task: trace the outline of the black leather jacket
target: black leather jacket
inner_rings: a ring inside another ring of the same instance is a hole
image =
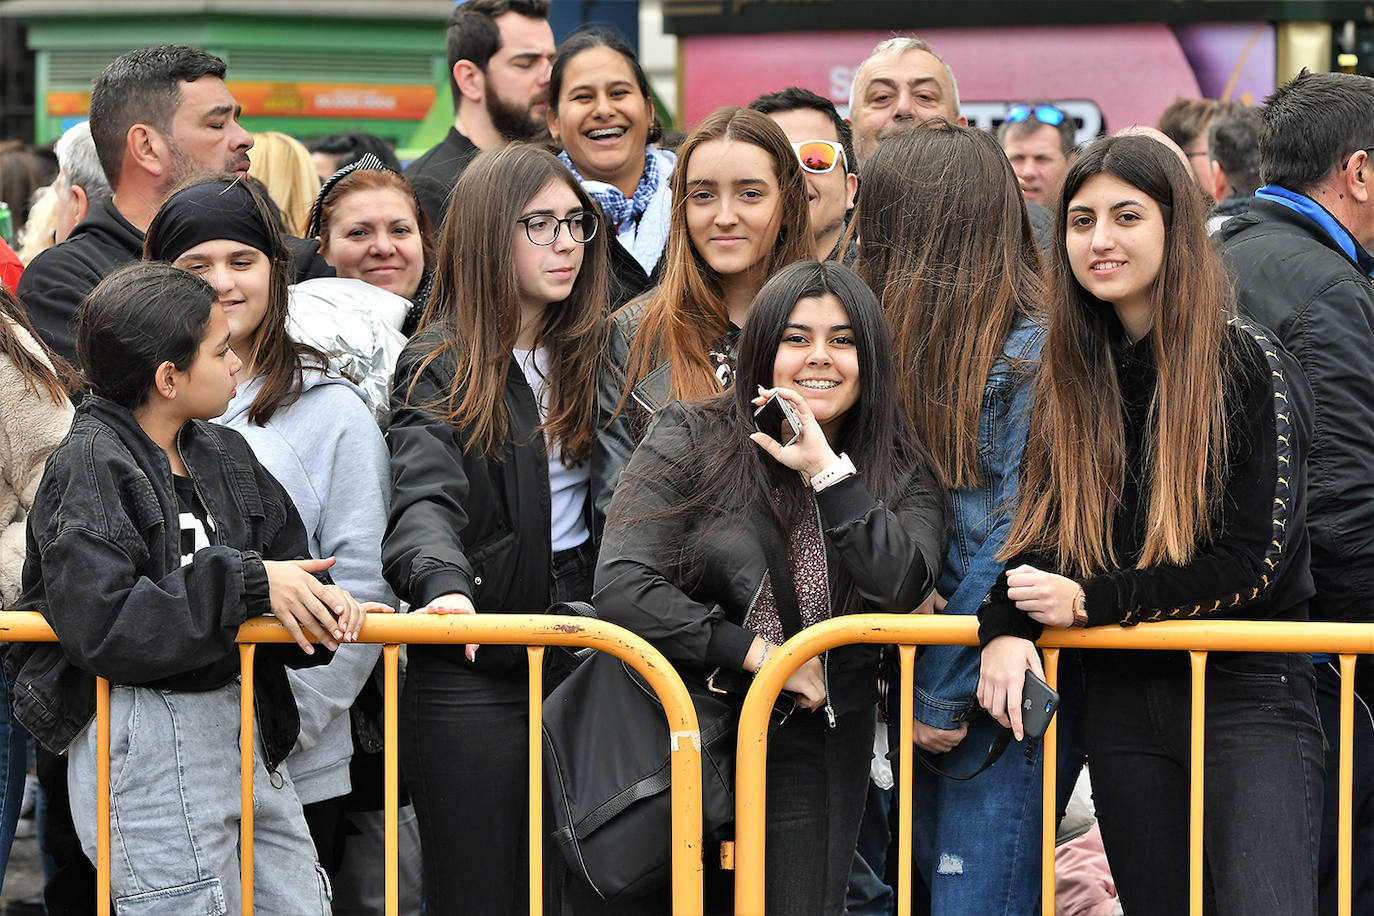
[[[178,508],[169,461],[125,408],[91,394],[78,407],[70,433],[50,457],[31,510],[20,609],[41,612],[57,634],[60,643],[14,643],[6,653],[5,666],[16,675],[14,709],[16,716],[47,749],[61,753],[95,716],[94,676],[102,676],[117,684],[175,689],[217,689],[238,673],[237,629],[249,617],[271,613],[265,558],[290,559],[308,556],[307,533],[287,493],[254,457],[247,443],[233,430],[199,421],[187,422],[176,439],[184,463],[213,521],[215,544],[197,551],[192,562],[182,566]],[[302,666],[325,663],[333,655],[319,646],[308,656],[293,644],[270,644],[257,649],[254,679],[261,735],[269,768],[283,760],[296,741],[299,718],[283,665]]]
[[[415,381],[419,364],[436,343],[437,328],[413,337],[398,361],[392,395],[392,420],[387,435],[392,471],[391,510],[382,547],[383,574],[397,595],[417,608],[451,591],[467,595],[480,612],[542,613],[551,602],[551,503],[547,454],[535,395],[512,355],[503,396],[509,419],[505,455],[492,462],[467,448],[467,436],[422,406],[446,396],[456,368],[448,353],[431,362]],[[595,540],[605,518],[596,507],[610,504],[603,462],[593,451],[587,524]],[[508,670],[526,655],[522,647],[484,646],[474,667],[487,670]],[[413,647],[411,656],[441,653],[456,664],[468,665],[459,647]]]
[[[695,406],[673,403],[660,410],[617,489],[597,566],[593,603],[600,617],[619,624],[646,638],[690,676],[718,667],[740,671],[755,634],[741,626],[767,575],[767,562],[757,522],[745,512],[709,520],[654,517],[682,501],[701,465],[697,443],[708,418]],[[912,610],[930,593],[942,561],[946,496],[931,479],[914,474],[901,498],[890,508],[874,498],[865,487],[861,473],[827,488],[814,497],[825,540],[833,614]],[[825,664],[831,707],[840,714],[871,706],[876,699],[877,646],[855,645],[832,650]],[[858,596],[852,606],[836,607],[836,572],[845,568]],[[702,548],[685,564],[666,554],[688,536]]]

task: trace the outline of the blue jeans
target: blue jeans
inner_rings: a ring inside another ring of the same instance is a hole
[[[3,881],[19,815],[26,773],[28,733],[14,718],[12,712],[12,681],[6,672],[0,679],[0,889]]]
[[[1317,910],[1317,867],[1323,791],[1323,739],[1316,711],[1315,686],[1310,657],[1296,654],[1212,653],[1208,661],[1204,761],[1204,863],[1220,914],[1314,914]],[[1189,853],[1190,676],[1185,660],[1160,658],[1146,666],[1121,659],[1103,660],[1085,658],[1087,746],[1099,826],[1120,899],[1127,913],[1186,913],[1188,909]]]
[[[188,914],[237,914],[240,910],[239,833],[240,811],[239,738],[239,690],[237,681],[216,690],[197,693],[114,686],[110,696],[111,892],[120,916],[184,916]],[[273,775],[254,754],[254,913],[287,916],[330,915],[329,882],[318,862],[299,801],[284,765]],[[96,729],[93,721],[70,746],[68,776],[73,821],[88,858],[96,857]]]
[[[990,768],[967,782],[936,775],[918,763],[913,768],[913,867],[918,869],[931,893],[931,913],[935,916],[981,916],[1031,914],[1037,910],[1039,887],[1042,766],[1040,749],[1036,749],[1033,765],[1026,762],[1024,742],[1013,742]],[[981,716],[970,723],[968,734],[953,751],[929,758],[934,765],[953,774],[968,774],[981,765],[999,725],[989,717]]]

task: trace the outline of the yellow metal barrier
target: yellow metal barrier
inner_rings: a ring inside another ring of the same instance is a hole
[[[610,653],[634,667],[655,691],[666,711],[670,731],[698,736],[698,721],[690,696],[671,664],[642,638],[613,624],[590,618],[507,614],[447,615],[397,615],[371,614],[360,632],[359,643],[383,643],[384,698],[385,880],[387,914],[397,914],[399,894],[397,717],[399,644],[490,644],[527,645],[530,656],[530,911],[535,916],[542,912],[542,707],[542,652],[547,645],[587,647]],[[703,910],[701,796],[701,767],[699,741],[676,741],[671,749],[671,872],[673,913],[682,916],[699,913]],[[102,916],[110,913],[109,790],[109,684],[97,678],[97,911]],[[289,633],[273,618],[258,618],[243,625],[238,632],[242,670],[241,709],[241,773],[253,773],[254,726],[252,678],[255,644],[292,642]],[[241,778],[241,857],[243,913],[253,912],[253,780]],[[0,641],[55,641],[53,632],[38,613],[0,611]]]
[[[1193,694],[1192,699],[1190,795],[1190,912],[1202,912],[1202,803],[1205,664],[1208,651],[1338,653],[1342,677],[1340,728],[1338,913],[1350,916],[1353,767],[1354,662],[1357,654],[1374,654],[1374,625],[1306,622],[1182,621],[1154,623],[1131,628],[1049,629],[1038,643],[1044,650],[1047,682],[1057,688],[1059,648],[1180,650],[1190,652]],[[921,645],[977,645],[977,622],[968,616],[874,614],[846,616],[822,622],[793,637],[766,660],[746,697],[740,720],[736,781],[736,833],[735,848],[736,916],[761,916],[765,913],[764,866],[767,731],[770,710],[788,677],[810,659],[831,648],[852,643],[899,644],[901,710],[899,723],[900,811],[912,810],[912,714],[915,647]],[[1042,911],[1047,916],[1054,915],[1054,844],[1056,723],[1052,722],[1044,741],[1042,873]],[[910,914],[911,818],[898,817],[898,915]]]

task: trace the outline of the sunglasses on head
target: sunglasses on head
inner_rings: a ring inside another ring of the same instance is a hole
[[[831,172],[837,163],[846,161],[843,147],[839,142],[823,140],[808,140],[791,144],[803,169],[808,172],[822,174]]]
[[[1057,127],[1066,120],[1066,114],[1057,107],[1046,104],[1031,106],[1022,104],[1011,107],[1006,114],[1004,120],[1013,123],[1025,121],[1032,118],[1044,124]]]

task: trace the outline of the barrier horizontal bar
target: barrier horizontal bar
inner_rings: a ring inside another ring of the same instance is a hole
[[[741,711],[737,749],[736,786],[735,904],[737,916],[761,916],[765,911],[764,860],[767,724],[773,704],[791,674],[809,659],[838,646],[853,644],[977,645],[977,619],[962,616],[893,614],[847,615],[820,622],[794,636],[768,658],[756,674]],[[1192,652],[1227,651],[1374,654],[1374,624],[1279,621],[1208,620],[1153,622],[1141,627],[1097,627],[1089,629],[1047,629],[1037,643],[1046,648],[1185,650]]]

